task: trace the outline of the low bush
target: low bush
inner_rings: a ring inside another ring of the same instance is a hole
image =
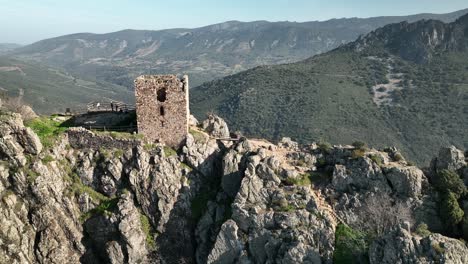
[[[421,236],[424,237],[426,237],[430,235],[431,233],[428,228],[427,224],[423,223],[422,223],[418,225],[416,229],[416,233]]]
[[[367,147],[366,143],[365,143],[361,141],[356,141],[352,143],[352,146],[358,149],[363,149],[367,148]]]
[[[170,148],[172,147],[164,146],[164,153],[166,157],[176,156],[177,154],[177,153],[174,149]]]
[[[404,159],[404,158],[400,153],[396,153],[398,154],[394,155],[394,160],[398,162],[399,161],[405,160]]]
[[[361,158],[365,156],[365,150],[363,149],[354,149],[352,152],[351,158],[352,157],[354,159]]]
[[[140,220],[142,227],[142,229],[146,236],[146,240],[147,244],[150,248],[150,249],[154,249],[156,245],[155,244],[154,237],[154,233],[153,229],[151,225],[148,217],[142,213],[140,215]]]
[[[333,148],[333,147],[330,143],[326,142],[319,142],[318,144],[318,148],[325,153],[330,154]]]
[[[342,224],[338,224],[335,234],[335,250],[333,256],[333,263],[337,264],[352,263],[366,263],[368,259],[367,255],[369,244],[368,239],[366,234],[360,232],[353,229],[348,226]]]
[[[379,155],[374,154],[370,155],[370,159],[374,162],[379,166],[383,166],[382,165],[384,162],[383,158]]]
[[[298,177],[292,178],[288,178],[285,180],[286,184],[290,185],[305,186],[310,186],[311,184],[311,174],[307,173],[305,174],[299,175]]]
[[[432,244],[432,247],[437,254],[441,255],[445,253],[445,249],[442,247],[440,243],[435,242],[435,243]]]

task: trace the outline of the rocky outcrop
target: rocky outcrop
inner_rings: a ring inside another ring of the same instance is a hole
[[[409,232],[403,229],[399,229],[381,238],[377,239],[371,246],[369,252],[370,263],[441,263],[462,264],[468,262],[468,247],[462,242],[458,240],[445,237],[439,234],[432,234],[426,237],[421,237],[413,235]]]
[[[390,191],[387,181],[381,169],[377,164],[367,157],[360,158],[347,160],[346,165],[335,165],[332,180],[332,184],[335,189],[341,192],[353,192],[366,190],[375,191],[373,192],[380,191],[386,192]]]
[[[392,188],[395,192],[401,196],[406,197],[417,197],[421,195],[423,183],[425,181],[425,177],[423,173],[419,168],[412,166],[413,167],[405,166],[396,166],[392,167],[384,167],[385,176],[390,184]]]
[[[33,133],[31,129],[23,126],[23,122],[19,114],[5,114],[1,116],[0,125],[0,158],[4,157],[14,164],[16,166],[22,166],[26,164],[26,160],[25,155],[29,154],[36,155],[40,153],[42,149],[42,145],[37,135]]]
[[[439,152],[437,157],[431,162],[431,166],[434,171],[449,170],[456,171],[462,168],[467,165],[465,159],[464,152],[460,150],[453,146],[449,146],[451,147],[442,148]]]
[[[225,121],[221,118],[213,114],[209,115],[207,120],[203,121],[202,126],[203,129],[213,137],[220,138],[229,138],[230,136],[229,129]]]
[[[24,127],[18,115],[7,115],[0,118],[0,149],[0,263],[279,263],[332,263],[336,249],[335,230],[339,223],[361,231],[366,228],[373,230],[385,221],[386,227],[381,229],[381,236],[370,246],[369,255],[371,263],[431,263],[437,261],[449,263],[464,263],[467,247],[456,240],[436,234],[423,238],[411,233],[415,223],[426,222],[431,229],[443,231],[438,216],[437,198],[421,169],[409,165],[401,158],[396,159],[397,150],[384,152],[369,148],[357,153],[352,146],[337,146],[322,150],[315,144],[304,146],[286,138],[276,145],[266,141],[241,138],[234,142],[211,138],[206,131],[193,127],[184,145],[176,152],[162,145],[128,144],[118,145],[107,137],[104,145],[77,141],[76,129],[59,136],[53,147],[44,149],[34,132]],[[435,164],[463,171],[460,152],[451,150],[440,154]],[[207,127],[212,137],[224,137],[228,131],[223,120],[214,116]],[[90,131],[80,131],[90,138],[99,138]],[[400,224],[405,224],[405,230],[394,230]]]

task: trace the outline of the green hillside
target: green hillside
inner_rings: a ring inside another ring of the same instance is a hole
[[[355,42],[325,54],[297,63],[257,68],[205,84],[192,90],[191,97],[191,110],[200,119],[206,112],[214,112],[226,118],[230,126],[252,136],[259,136],[277,140],[284,136],[290,136],[299,141],[325,140],[337,144],[351,143],[357,140],[363,141],[375,146],[397,146],[416,162],[427,164],[432,154],[442,145],[453,144],[466,148],[468,144],[468,56],[466,44],[468,24],[465,17],[452,24],[430,21],[424,21],[412,24],[402,23],[384,27]],[[429,41],[436,33],[430,30],[439,30],[437,45]],[[412,60],[401,58],[408,49],[412,49]],[[415,35],[423,37],[414,40]],[[423,64],[421,58],[428,58]]]
[[[98,83],[76,78],[69,74],[37,63],[29,63],[5,57],[0,57],[0,91],[10,97],[22,97],[24,102],[32,106],[34,110],[40,113],[47,113],[62,112],[68,107],[73,108],[81,106],[91,101],[106,98],[132,102],[134,95],[123,87],[102,82]]]

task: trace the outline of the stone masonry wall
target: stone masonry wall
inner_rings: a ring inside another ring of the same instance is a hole
[[[144,135],[147,141],[163,143],[174,148],[178,148],[185,139],[188,133],[189,104],[188,95],[189,85],[187,75],[180,79],[175,75],[145,75],[138,77],[135,81],[136,111],[137,113],[138,133]]]
[[[136,147],[143,144],[140,140],[136,139],[116,139],[110,136],[98,135],[86,129],[82,128],[71,128],[67,130],[68,138],[69,143],[71,147],[79,149],[93,149],[97,150],[102,148],[105,149],[127,149]]]

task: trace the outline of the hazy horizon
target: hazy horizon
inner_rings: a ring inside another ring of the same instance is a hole
[[[350,1],[338,0],[323,1],[311,0],[259,0],[254,3],[244,0],[219,2],[214,0],[205,1],[201,4],[188,0],[174,0],[169,4],[159,1],[140,0],[136,1],[121,0],[117,1],[104,0],[97,3],[91,0],[75,1],[42,0],[38,1],[24,0],[0,0],[0,4],[4,12],[0,18],[0,23],[8,26],[0,29],[0,43],[16,43],[24,45],[44,39],[70,34],[87,32],[99,34],[113,32],[127,29],[144,30],[159,30],[173,28],[196,28],[233,20],[247,22],[263,20],[272,22],[283,21],[299,22],[316,21],[324,21],[336,18],[364,18],[382,16],[400,16],[424,13],[449,13],[468,8],[465,0],[452,0],[448,3],[435,0],[415,0],[410,2],[402,0],[387,1],[383,3],[369,0]]]

